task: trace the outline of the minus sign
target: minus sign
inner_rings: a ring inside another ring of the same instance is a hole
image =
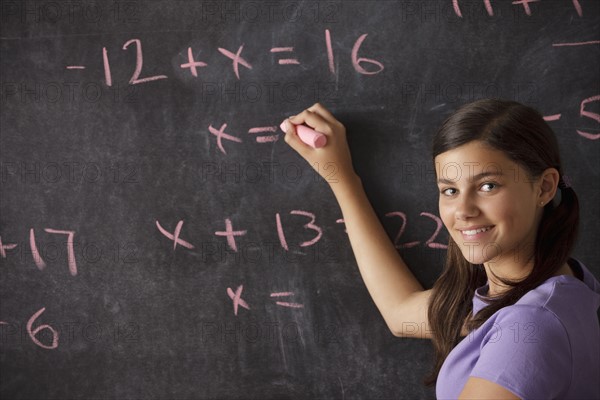
[[[553,115],[545,116],[542,118],[546,121],[555,121],[560,119],[562,115],[563,114],[557,114]]]
[[[85,69],[85,66],[66,66],[66,69]]]

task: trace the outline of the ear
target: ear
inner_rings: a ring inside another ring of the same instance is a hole
[[[559,171],[555,168],[547,168],[542,174],[540,178],[539,188],[538,203],[543,202],[544,205],[551,201],[554,197],[556,193],[559,180]]]

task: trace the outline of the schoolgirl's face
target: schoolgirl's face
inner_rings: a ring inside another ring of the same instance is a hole
[[[465,258],[473,264],[494,263],[488,265],[506,267],[509,272],[526,264],[532,254],[536,232],[541,218],[542,210],[539,198],[539,186],[530,182],[524,169],[506,157],[502,152],[485,146],[479,141],[473,141],[459,147],[441,154],[435,158],[437,181],[439,192],[439,209],[441,218],[451,236],[461,250]]]

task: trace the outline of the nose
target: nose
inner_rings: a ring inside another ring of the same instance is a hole
[[[460,195],[455,204],[456,204],[455,212],[454,212],[456,220],[466,220],[466,219],[478,216],[479,210],[475,202],[469,194]]]

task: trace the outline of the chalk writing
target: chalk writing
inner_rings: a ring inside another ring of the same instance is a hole
[[[600,101],[600,95],[596,95],[582,100],[580,104],[579,117],[584,117],[589,118],[599,123],[600,123],[600,114],[589,111],[585,109],[586,105],[592,102],[596,102]],[[576,129],[576,132],[581,136],[587,139],[592,140],[596,140],[600,138],[600,134],[596,134]],[[561,119],[562,115],[561,112],[557,114],[549,115],[543,117],[545,121],[551,122],[552,121],[557,121]]]
[[[228,125],[224,123],[219,130],[215,129],[212,125],[209,125],[209,132],[216,136],[217,138],[217,144],[220,150],[225,154],[226,154],[226,152],[224,148],[223,149],[222,138],[232,141],[240,143],[242,142],[242,140],[238,138],[225,133],[224,134],[224,130],[227,126]]]
[[[10,250],[16,248],[17,244],[12,243],[10,244],[4,244],[3,245],[1,235],[0,238],[0,255],[2,258],[6,258],[6,250]]]
[[[73,276],[77,275],[77,266],[75,256],[73,243],[74,231],[70,231],[58,230],[46,228],[45,231],[49,233],[62,234],[67,235],[68,264],[70,274]],[[33,228],[30,228],[30,245],[34,261],[39,270],[45,269],[46,265],[45,261],[42,259],[40,254],[38,250],[35,238],[35,233]]]
[[[32,330],[33,324],[38,317],[45,311],[45,306],[31,316],[27,323],[27,331],[30,337],[35,344],[45,349],[54,349],[58,347],[58,332],[48,324],[43,324],[39,326]],[[45,345],[42,343],[35,337],[39,331],[44,330],[42,329],[47,329],[51,331],[53,336],[52,345]]]
[[[278,301],[276,301],[276,304],[280,306],[292,308],[304,308],[303,304],[297,303]],[[287,297],[294,296],[294,292],[276,292],[270,294],[270,297]]]
[[[600,114],[585,110],[585,107],[587,103],[600,101],[600,95],[596,95],[583,100],[582,101],[580,107],[580,116],[590,118],[600,123]],[[586,132],[580,130],[576,130],[578,134],[588,139],[596,140],[600,137],[600,133],[594,134]]]
[[[238,316],[237,315],[238,311],[238,306],[242,306],[242,307],[247,309],[250,310],[250,308],[246,302],[242,299],[241,298],[241,294],[243,290],[243,285],[239,285],[234,293],[232,289],[228,287],[227,289],[227,293],[233,303],[234,315]]]
[[[188,242],[181,239],[179,237],[183,223],[181,219],[177,225],[173,234],[170,233],[163,228],[157,220],[156,225],[159,230],[162,234],[168,238],[173,241],[173,250],[175,250],[178,244],[179,244],[189,249],[193,249],[194,246]]]
[[[203,62],[197,61],[195,61],[193,53],[191,47],[188,47],[188,63],[181,64],[180,66],[182,69],[187,68],[189,68],[191,73],[194,77],[198,77],[197,68],[200,67],[204,67],[208,65],[208,64]]]
[[[34,322],[39,318],[41,314],[45,312],[45,306],[33,314],[29,319],[26,325],[27,332],[33,343],[42,348],[47,349],[55,349],[58,347],[59,335],[56,329],[51,326],[47,324],[42,324],[33,329]],[[52,334],[52,343],[49,345],[42,343],[36,336],[41,330],[49,330]],[[10,325],[9,323],[4,321],[0,321],[0,325]]]
[[[530,8],[529,3],[540,2],[540,0],[517,0],[510,3],[517,6],[521,5],[526,15],[529,17],[532,15],[531,6]],[[485,7],[486,11],[489,16],[494,16],[493,6],[492,8],[491,0],[482,0]],[[452,0],[454,11],[457,16],[461,18],[463,17],[460,6],[459,0]],[[583,17],[583,11],[581,6],[578,0],[571,0],[572,3],[579,17]]]
[[[145,78],[139,79],[141,72],[143,64],[143,58],[141,41],[138,39],[131,39],[122,46],[125,51],[130,44],[135,43],[136,47],[136,67],[134,72],[129,82],[131,84],[136,84],[153,81],[161,79],[165,79],[168,77],[164,75],[157,75]]]
[[[241,296],[243,289],[243,285],[239,285],[235,292],[229,287],[228,287],[226,291],[229,298],[231,299],[235,316],[237,316],[239,307],[240,306],[250,311],[250,308],[246,301],[241,298]],[[300,303],[281,301],[275,301],[275,304],[282,307],[299,309],[300,308],[304,308],[304,305]],[[291,297],[296,294],[293,292],[274,292],[269,294],[271,298]]]
[[[303,241],[296,244],[300,247],[307,247],[316,245],[323,237],[323,228],[316,224],[316,214],[303,210],[290,210],[289,215],[298,215],[309,219],[309,222],[302,225],[304,229],[314,232],[314,236],[308,240]],[[247,235],[248,230],[233,230],[233,225],[231,219],[225,218],[225,231],[215,231],[214,235],[227,238],[227,247],[235,252],[239,251],[235,238]],[[399,243],[402,236],[405,232],[407,225],[407,218],[405,213],[401,211],[392,211],[384,215],[389,218],[395,218],[399,217],[402,221],[401,225],[394,239],[395,248],[411,248],[419,245],[423,241],[415,241],[404,243]],[[443,223],[438,216],[428,212],[422,211],[419,215],[435,221],[436,227],[433,233],[423,242],[423,246],[434,249],[446,249],[447,245],[435,242],[443,227]],[[179,220],[173,233],[168,232],[157,220],[156,225],[161,234],[173,242],[173,251],[178,244],[188,249],[195,249],[194,245],[180,238],[183,221]],[[280,246],[287,251],[290,251],[282,221],[281,215],[278,211],[275,215],[275,227]],[[345,224],[345,219],[336,219],[335,224]],[[348,232],[345,228],[343,232]]]
[[[352,47],[351,56],[351,65],[357,73],[364,75],[374,75],[384,71],[384,65],[380,62],[372,58],[360,57],[358,54],[363,43],[368,35],[366,33],[359,36]],[[142,43],[140,39],[134,38],[123,43],[122,50],[126,50],[130,45],[134,44],[136,49],[136,62],[135,69],[129,81],[130,85],[145,83],[169,78],[165,75],[156,75],[144,78],[140,78],[143,65],[143,58]],[[239,81],[240,79],[240,65],[248,70],[253,70],[252,64],[245,58],[241,56],[244,49],[244,44],[241,44],[235,52],[229,50],[221,47],[216,48],[219,53],[231,60],[232,68],[234,74]],[[187,62],[183,63],[178,66],[182,69],[188,69],[193,77],[198,78],[198,68],[208,67],[208,63],[203,61],[196,60],[191,47],[187,47]],[[331,38],[331,32],[327,28],[325,31],[325,44],[329,70],[333,75],[337,75],[334,65],[334,55]],[[102,56],[104,72],[104,81],[106,85],[110,87],[113,83],[108,51],[106,47],[102,47]],[[277,47],[271,47],[268,51],[273,54],[290,53],[294,51],[294,46],[279,46]],[[300,61],[296,58],[281,58],[277,60],[277,65],[288,66],[299,65]],[[84,70],[86,66],[76,65],[68,65],[64,68],[68,70]],[[375,70],[369,72],[362,64],[377,66]]]
[[[249,134],[254,134],[264,132],[276,132],[277,130],[277,126],[267,126],[263,127],[258,127],[250,128],[248,131]],[[256,137],[256,142],[259,143],[267,143],[274,142],[278,140],[280,135],[278,134],[276,135],[270,135],[260,136]]]
[[[384,214],[388,217],[400,217],[402,220],[402,224],[394,240],[395,247],[399,249],[404,248],[409,248],[417,246],[421,241],[415,241],[407,243],[399,243],[400,238],[404,233],[405,227],[406,229],[407,218],[405,213],[399,211],[395,211]],[[432,235],[427,239],[424,245],[430,248],[439,249],[447,249],[447,245],[440,243],[433,242],[436,237],[437,237],[443,226],[441,219],[435,215],[427,212],[422,212],[418,215],[427,217],[433,219],[436,223],[436,229]]]
[[[226,236],[229,247],[233,250],[237,252],[237,248],[235,240],[235,236],[239,236],[246,235],[247,231],[248,230],[233,231],[232,224],[230,218],[225,220],[226,227],[226,231],[216,231],[214,235],[221,236]]]

